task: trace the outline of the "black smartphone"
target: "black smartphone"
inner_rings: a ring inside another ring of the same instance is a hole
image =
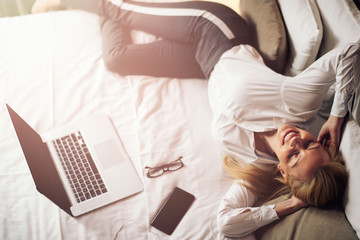
[[[195,199],[193,195],[177,187],[170,193],[170,194],[161,207],[151,222],[151,225],[161,231],[169,235],[171,235],[185,214],[188,210]]]

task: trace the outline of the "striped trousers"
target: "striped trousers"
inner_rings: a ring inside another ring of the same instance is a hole
[[[158,77],[197,78],[208,78],[222,54],[236,45],[249,43],[249,38],[246,23],[238,14],[231,9],[223,5],[211,2],[197,1],[160,3],[148,3],[129,1],[125,2],[117,0],[62,0],[62,3],[99,14],[102,20],[101,29],[104,62],[108,69],[121,75],[148,75]],[[143,31],[159,37],[158,41],[142,44],[133,44],[130,34],[131,29]]]

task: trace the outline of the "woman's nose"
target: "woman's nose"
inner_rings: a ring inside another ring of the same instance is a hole
[[[300,136],[297,136],[293,137],[290,141],[290,146],[292,147],[301,146],[302,144],[302,138],[301,140]]]

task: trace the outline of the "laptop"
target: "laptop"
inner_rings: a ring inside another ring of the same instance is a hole
[[[78,216],[139,192],[143,190],[143,185],[135,169],[127,155],[109,119],[105,114],[87,118],[78,123],[54,130],[41,136],[26,123],[10,106],[6,105],[15,130],[37,189],[41,193],[66,212],[72,216]]]

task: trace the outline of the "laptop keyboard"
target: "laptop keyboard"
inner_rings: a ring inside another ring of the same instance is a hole
[[[61,162],[76,198],[77,202],[79,203],[87,200],[107,192],[105,185],[93,160],[86,145],[80,132],[76,132],[67,136],[54,140],[53,143]]]

